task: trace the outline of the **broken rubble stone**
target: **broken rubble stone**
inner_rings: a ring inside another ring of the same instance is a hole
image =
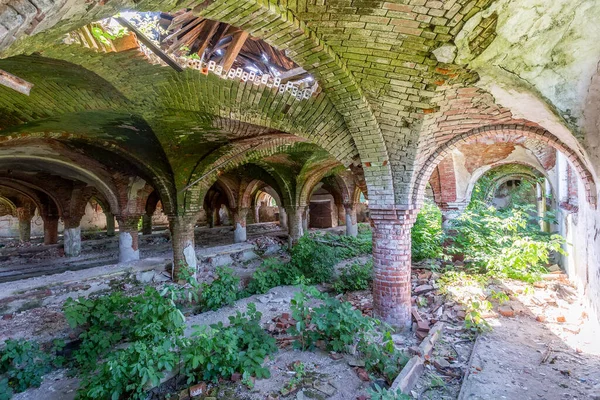
[[[416,287],[413,292],[414,292],[414,294],[418,295],[429,292],[433,290],[434,290],[433,286],[426,284],[425,285],[421,285]]]
[[[556,317],[556,321],[560,323],[565,323],[566,321],[566,317],[562,315]]]
[[[393,383],[391,387],[392,390],[400,390],[404,394],[408,394],[414,386],[423,372],[424,370],[424,364],[422,359],[418,356],[413,356],[402,370],[400,374],[396,378]]]
[[[363,367],[365,366],[365,362],[362,360],[352,358],[348,361],[348,365],[352,367]]]
[[[536,317],[536,321],[540,322],[544,322],[546,321],[546,317],[543,315],[539,315]]]
[[[367,382],[371,380],[370,379],[369,375],[365,369],[363,368],[355,368],[355,370],[360,380]]]
[[[450,367],[450,363],[445,359],[440,357],[436,357],[433,361],[433,365],[438,369],[442,369]]]
[[[330,356],[330,358],[337,361],[343,358],[343,355],[339,353],[331,352],[329,356]]]
[[[189,392],[192,397],[199,396],[200,396],[206,393],[207,389],[207,385],[205,382],[201,382],[189,388]]]
[[[312,386],[316,389],[321,392],[330,397],[334,395],[337,391],[335,387],[334,387],[328,383],[321,383],[317,382]]]
[[[429,322],[425,321],[419,321],[421,322],[417,322],[417,330],[428,332],[429,332],[430,328]]]
[[[514,317],[515,314],[514,311],[511,306],[502,306],[498,307],[498,313],[505,317]]]

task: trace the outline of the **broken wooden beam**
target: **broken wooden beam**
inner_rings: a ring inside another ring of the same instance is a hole
[[[228,47],[222,63],[223,70],[227,71],[231,68],[233,64],[244,44],[249,35],[250,34],[244,31],[240,31],[234,35]]]
[[[5,71],[0,70],[0,84],[1,84],[23,94],[29,96],[31,88],[35,85]]]
[[[177,71],[182,73],[183,68],[174,60],[168,55],[159,47],[153,42],[148,38],[132,24],[128,21],[122,17],[116,17],[115,19],[124,27],[128,29],[129,31],[134,32],[140,42],[141,42],[147,47],[163,61],[168,65]]]

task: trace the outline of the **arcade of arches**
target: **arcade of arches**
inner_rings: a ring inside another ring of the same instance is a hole
[[[308,229],[345,225],[347,234],[357,235],[357,222],[368,219],[373,231],[374,283],[374,313],[394,326],[411,326],[411,227],[428,192],[442,210],[445,221],[457,217],[469,202],[476,181],[488,175],[501,190],[523,179],[543,179],[535,195],[540,207],[558,209],[558,225],[549,227],[571,238],[563,267],[584,290],[593,310],[600,310],[600,213],[597,208],[600,149],[600,43],[597,27],[600,5],[592,0],[563,0],[539,2],[525,0],[281,1],[228,0],[184,1],[142,0],[137,1],[7,0],[0,5],[0,149],[0,233],[28,241],[32,235],[43,236],[44,244],[63,243],[65,256],[76,257],[81,253],[81,229],[90,228],[87,216],[102,215],[96,227],[113,234],[118,227],[119,262],[140,260],[139,233],[151,234],[153,221],[170,227],[175,278],[181,265],[196,267],[194,227],[231,224],[235,243],[247,240],[247,224],[276,222],[294,244]],[[125,11],[142,11],[158,22],[155,31],[139,30]],[[110,26],[120,23],[129,29],[109,34]]]

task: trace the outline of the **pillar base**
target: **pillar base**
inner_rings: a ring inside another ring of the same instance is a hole
[[[74,228],[65,228],[63,233],[64,237],[64,250],[65,256],[70,257],[78,257],[81,253],[81,230],[79,226]]]
[[[288,218],[289,238],[291,244],[295,244],[304,235],[303,222],[304,212],[305,206],[289,206],[284,208]]]
[[[356,209],[354,205],[346,205],[345,208],[345,215],[346,235],[356,237],[358,234],[358,226],[357,222]]]
[[[140,260],[139,241],[138,226],[140,215],[134,216],[117,217],[119,225],[119,263],[124,263]]]

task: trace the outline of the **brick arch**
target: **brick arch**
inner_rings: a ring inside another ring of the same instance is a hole
[[[519,137],[533,139],[541,141],[551,146],[564,154],[575,168],[583,182],[586,189],[586,198],[595,208],[596,204],[596,189],[594,180],[592,175],[578,155],[558,138],[546,130],[541,128],[528,126],[510,125],[496,125],[477,128],[457,136],[446,142],[435,150],[423,165],[422,170],[417,174],[415,182],[412,189],[412,203],[416,208],[420,207],[423,200],[425,187],[431,175],[436,167],[451,151],[463,143],[484,138],[501,141],[513,141]]]
[[[317,168],[312,169],[307,177],[301,184],[301,188],[299,192],[297,192],[296,203],[301,206],[306,206],[310,204],[310,198],[315,187],[323,178],[329,172],[336,167],[339,166],[339,162],[332,160],[328,162],[320,163]]]
[[[547,178],[548,176],[547,172],[539,168],[532,163],[527,162],[523,161],[499,161],[499,162],[491,164],[490,168],[484,169],[486,167],[481,167],[476,170],[471,177],[467,188],[466,195],[466,201],[470,202],[472,196],[472,192],[475,186],[480,179],[487,174],[492,172],[493,170],[501,167],[513,165],[517,165],[521,166],[525,169],[530,170],[529,175],[532,177],[543,177]],[[513,173],[519,173],[518,171]]]
[[[198,162],[188,181],[190,183],[179,192],[183,197],[182,204],[185,210],[196,212],[198,206],[197,202],[202,199],[212,184],[217,178],[220,173],[233,169],[242,165],[254,162],[278,153],[285,152],[286,149],[295,144],[305,140],[291,135],[269,135],[236,141],[217,150]]]
[[[160,194],[161,200],[166,213],[174,209],[176,203],[175,196],[174,183],[166,178],[163,173],[153,166],[149,159],[143,159],[115,142],[110,140],[93,138],[86,135],[70,132],[60,131],[30,132],[29,131],[0,135],[0,153],[2,149],[1,145],[13,146],[18,145],[28,140],[40,140],[49,143],[54,141],[63,144],[69,144],[70,141],[76,141],[85,143],[93,147],[99,147],[114,153],[122,158],[132,161],[133,165],[139,168],[142,175],[146,175],[155,182],[153,182]],[[109,202],[109,196],[105,196],[105,201],[111,206],[106,209],[111,212],[115,213],[118,209],[112,199]]]
[[[370,105],[353,75],[340,58],[320,37],[293,14],[254,0],[237,1],[229,0],[214,2],[208,0],[195,9],[203,17],[224,22],[237,27],[281,50],[285,50],[289,57],[306,70],[314,75],[344,120],[353,137],[365,170],[366,183],[379,195],[373,199],[373,205],[379,204],[384,205],[395,201],[393,180],[387,147],[380,127]],[[264,26],[277,25],[277,35]]]
[[[7,214],[0,214],[0,216],[6,215],[10,215],[14,217],[17,215],[17,208],[15,204],[9,199],[6,197],[2,195],[0,195],[0,205],[2,206],[9,211]],[[35,201],[34,204],[36,204]]]
[[[165,67],[150,64],[134,50],[127,53],[99,53],[74,45],[55,45],[44,49],[43,54],[49,60],[61,60],[82,67],[118,88],[123,96],[132,103],[128,106],[138,112],[143,108],[148,122],[159,136],[170,134],[163,131],[163,121],[175,118],[182,124],[181,113],[186,113],[215,130],[223,129],[233,134],[237,125],[244,123],[286,132],[306,139],[324,148],[346,165],[351,164],[358,154],[354,140],[346,128],[344,119],[328,96],[321,94],[306,100],[298,101],[288,92],[280,95],[271,88],[232,80],[224,80],[212,74],[203,75],[200,71],[189,69],[176,73]],[[215,90],[221,94],[216,102],[214,96]],[[150,82],[143,78],[148,75],[154,76]],[[184,124],[176,129],[185,129]],[[143,85],[145,90],[138,90]]]
[[[52,201],[60,216],[63,214],[62,203],[53,195],[55,194],[42,187],[37,186],[33,184],[6,178],[0,177],[0,187],[7,187],[31,199],[39,210],[41,215],[48,211],[42,200],[35,191],[37,191],[46,195],[50,201]]]

